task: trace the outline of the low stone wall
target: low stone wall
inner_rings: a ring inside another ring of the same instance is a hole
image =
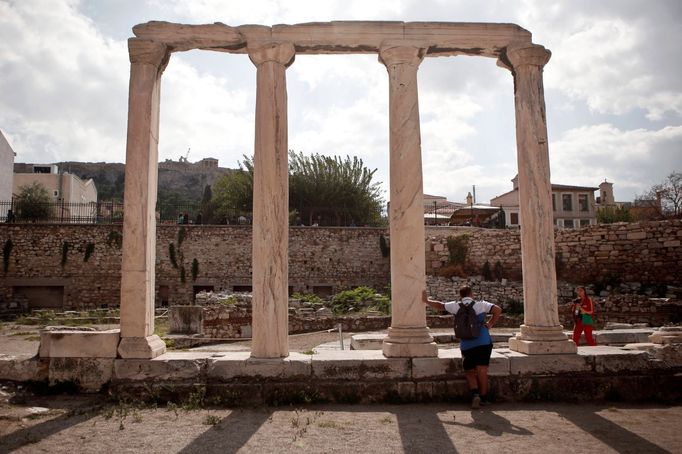
[[[0,224],[0,243],[12,245],[0,278],[0,312],[11,312],[38,303],[59,309],[90,309],[103,306],[117,307],[120,301],[121,225],[70,225]],[[559,274],[565,281],[586,284],[597,282],[617,287],[622,281],[651,285],[680,286],[682,271],[682,220],[631,224],[599,225],[576,230],[565,230],[555,233]],[[156,304],[191,304],[195,293],[203,288],[247,291],[251,285],[251,226],[172,226],[157,226]],[[388,229],[375,228],[344,228],[292,227],[290,231],[289,282],[291,292],[329,294],[364,284],[380,290],[390,282],[390,259],[383,256],[379,245],[382,235],[390,241]],[[499,260],[502,277],[512,280],[521,276],[519,231],[453,227],[426,227],[426,267],[428,276],[436,276],[449,262],[447,236],[468,235],[468,262],[471,273],[478,274],[487,260],[492,268]],[[518,289],[510,288],[497,297],[520,301]],[[196,272],[193,276],[192,263],[196,258]]]

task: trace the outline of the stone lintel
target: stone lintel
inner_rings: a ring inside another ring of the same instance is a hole
[[[233,53],[245,53],[246,44],[265,40],[292,42],[298,54],[318,54],[377,53],[385,40],[404,40],[426,43],[431,56],[476,55],[497,58],[511,42],[531,43],[531,33],[516,24],[490,23],[368,21],[338,21],[269,26],[247,25],[232,27],[221,23],[192,25],[153,21],[133,27],[134,36],[166,44],[171,52],[195,49],[208,49]]]
[[[118,349],[118,353],[119,357],[124,358],[151,359],[161,355],[166,352],[166,348],[165,344],[157,334],[145,337],[123,337],[120,342]]]
[[[245,46],[245,40],[241,33],[235,28],[218,22],[213,24],[194,25],[180,24],[161,21],[151,21],[133,26],[133,32],[136,37],[154,41],[167,45],[170,51],[185,51],[193,49],[228,48],[239,48]]]

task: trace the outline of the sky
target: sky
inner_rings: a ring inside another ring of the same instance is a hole
[[[682,3],[678,0],[467,1],[463,0],[252,0],[248,1],[186,0],[0,0],[0,129],[16,152],[15,162],[51,163],[61,161],[125,162],[129,65],[126,42],[136,24],[157,20],[191,24],[221,22],[231,26],[247,24],[273,25],[338,20],[473,22],[515,23],[533,33],[533,42],[552,50],[552,58],[543,70],[552,183],[595,187],[605,180],[613,183],[616,201],[631,201],[674,171],[682,171]],[[477,202],[483,203],[511,189],[517,169],[512,75],[489,57],[426,57],[418,71],[424,192],[462,203],[475,184]],[[388,194],[389,175],[388,78],[385,67],[373,55],[299,55],[287,71],[289,148],[304,153],[361,157]],[[256,69],[247,56],[197,50],[173,54],[162,79],[159,160],[187,158],[192,162],[208,157],[218,158],[220,167],[237,168],[244,155],[253,155]]]

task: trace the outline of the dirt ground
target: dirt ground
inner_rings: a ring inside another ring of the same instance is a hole
[[[334,405],[298,407],[268,407],[243,409],[172,407],[155,408],[118,404],[103,404],[100,396],[29,396],[9,386],[3,386],[0,399],[0,453],[140,453],[452,453],[557,452],[588,453],[682,453],[682,436],[679,424],[682,419],[682,407],[658,405],[534,404],[498,404],[473,411],[461,404],[428,404],[356,406]]]

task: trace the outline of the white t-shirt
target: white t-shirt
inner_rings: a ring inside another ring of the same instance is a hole
[[[481,301],[475,301],[473,308],[477,315],[481,326],[479,338],[464,340],[460,340],[460,350],[467,350],[474,347],[492,344],[492,339],[486,326],[486,316],[495,305],[481,299]],[[455,315],[460,308],[460,301],[454,301],[444,303],[444,310]],[[469,297],[464,297],[461,302],[467,305],[471,303],[473,299]]]

